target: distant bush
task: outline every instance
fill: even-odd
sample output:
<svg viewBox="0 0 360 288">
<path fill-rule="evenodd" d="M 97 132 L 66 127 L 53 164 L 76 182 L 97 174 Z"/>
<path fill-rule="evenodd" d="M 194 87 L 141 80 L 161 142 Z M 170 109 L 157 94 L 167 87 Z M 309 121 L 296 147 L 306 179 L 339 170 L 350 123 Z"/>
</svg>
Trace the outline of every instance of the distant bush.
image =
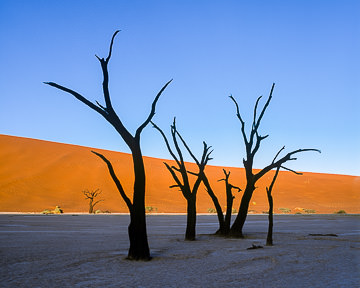
<svg viewBox="0 0 360 288">
<path fill-rule="evenodd" d="M 63 212 L 63 210 L 59 207 L 61 206 L 56 206 L 54 210 L 50 210 L 46 209 L 40 213 L 43 214 L 47 215 L 50 214 L 62 214 Z"/>
<path fill-rule="evenodd" d="M 45 209 L 45 210 L 40 213 L 42 214 L 46 214 L 44 215 L 53 214 L 51 210 Z"/>
<path fill-rule="evenodd" d="M 304 212 L 308 214 L 315 214 L 316 212 L 316 210 L 310 209 L 304 209 Z"/>
<path fill-rule="evenodd" d="M 59 207 L 61 206 L 56 206 L 54 210 L 53 211 L 54 214 L 62 214 L 63 212 L 63 210 Z"/>
<path fill-rule="evenodd" d="M 238 213 L 237 209 L 233 208 L 232 210 L 232 214 L 234 214 Z"/>
<path fill-rule="evenodd" d="M 149 206 L 145 207 L 146 214 L 147 213 L 157 212 L 157 208 L 152 206 Z"/>
<path fill-rule="evenodd" d="M 291 209 L 287 208 L 279 208 L 279 210 L 283 213 L 287 214 L 291 212 Z"/>
<path fill-rule="evenodd" d="M 341 210 L 334 212 L 334 214 L 346 214 L 346 211 L 344 210 Z"/>
<path fill-rule="evenodd" d="M 216 210 L 213 208 L 208 208 L 208 213 L 216 213 Z"/>
</svg>

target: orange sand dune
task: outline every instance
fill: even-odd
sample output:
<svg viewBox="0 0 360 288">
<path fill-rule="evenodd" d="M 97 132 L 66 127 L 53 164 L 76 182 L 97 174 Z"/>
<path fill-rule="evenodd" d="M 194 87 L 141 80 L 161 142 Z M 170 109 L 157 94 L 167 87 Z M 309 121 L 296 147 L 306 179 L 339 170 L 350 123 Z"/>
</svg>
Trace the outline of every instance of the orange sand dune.
<svg viewBox="0 0 360 288">
<path fill-rule="evenodd" d="M 99 198 L 105 200 L 97 205 L 95 209 L 107 210 L 113 212 L 128 212 L 126 207 L 109 175 L 105 163 L 90 152 L 91 148 L 4 135 L 0 135 L 0 212 L 39 212 L 45 209 L 53 209 L 57 204 L 66 212 L 88 212 L 88 203 L 81 191 L 87 189 L 91 190 L 99 188 L 103 191 Z M 318 213 L 332 213 L 339 210 L 344 210 L 348 213 L 360 213 L 360 177 L 354 176 L 312 173 L 306 173 L 302 176 L 297 176 L 290 172 L 281 172 L 273 191 L 275 212 L 281 213 L 280 207 L 291 209 L 291 213 L 302 212 L 301 208 L 305 209 L 314 210 Z M 145 157 L 145 163 L 147 174 L 146 206 L 153 207 L 158 213 L 167 213 L 186 212 L 186 202 L 180 191 L 168 187 L 174 183 L 171 176 L 164 166 L 162 159 Z M 113 164 L 125 190 L 130 197 L 133 179 L 131 155 L 124 153 L 95 149 L 106 156 Z M 261 213 L 268 210 L 265 186 L 270 184 L 272 174 L 267 174 L 262 180 L 254 194 L 250 208 L 255 213 Z M 224 183 L 216 180 L 223 178 L 222 167 L 208 166 L 206 172 L 222 206 L 226 205 Z M 209 208 L 214 207 L 210 198 L 202 186 L 198 193 L 197 210 L 201 213 L 207 213 Z M 244 189 L 244 170 L 240 168 L 225 168 L 231 170 L 230 182 Z M 238 209 L 241 193 L 235 193 L 234 209 Z"/>
</svg>

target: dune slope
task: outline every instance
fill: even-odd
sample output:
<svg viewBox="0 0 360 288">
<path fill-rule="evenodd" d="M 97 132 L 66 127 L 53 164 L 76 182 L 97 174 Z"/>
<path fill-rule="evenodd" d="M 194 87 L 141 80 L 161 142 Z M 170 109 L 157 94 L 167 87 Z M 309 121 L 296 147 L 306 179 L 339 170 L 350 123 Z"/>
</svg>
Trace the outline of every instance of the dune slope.
<svg viewBox="0 0 360 288">
<path fill-rule="evenodd" d="M 60 205 L 65 212 L 88 212 L 88 202 L 81 191 L 86 189 L 93 190 L 98 188 L 103 191 L 99 198 L 105 200 L 97 204 L 96 209 L 107 210 L 113 212 L 127 212 L 127 209 L 108 173 L 106 165 L 97 157 L 91 153 L 91 148 L 32 139 L 4 135 L 0 135 L 0 212 L 39 212 L 45 209 L 54 209 L 55 205 Z M 343 209 L 348 213 L 360 213 L 360 177 L 354 176 L 313 173 L 305 173 L 301 177 L 289 172 L 281 172 L 273 191 L 275 212 L 282 213 L 284 207 L 294 213 L 299 212 L 304 213 L 313 210 L 317 213 L 332 213 Z M 186 202 L 180 191 L 168 187 L 174 183 L 171 176 L 164 166 L 162 159 L 145 157 L 145 163 L 147 174 L 147 183 L 146 206 L 152 207 L 154 212 L 165 213 L 186 213 Z M 244 188 L 244 169 L 236 168 L 208 166 L 206 172 L 224 210 L 226 204 L 224 183 L 216 180 L 223 178 L 222 168 L 231 170 L 230 180 L 234 185 Z M 131 197 L 133 179 L 131 155 L 124 153 L 95 149 L 111 160 L 126 192 Z M 270 184 L 272 174 L 268 173 L 260 182 L 254 194 L 250 207 L 251 213 L 261 213 L 268 210 L 265 186 Z M 201 213 L 207 213 L 210 208 L 215 208 L 205 190 L 202 186 L 198 193 L 197 211 Z M 234 209 L 238 209 L 242 193 L 235 193 Z"/>
</svg>

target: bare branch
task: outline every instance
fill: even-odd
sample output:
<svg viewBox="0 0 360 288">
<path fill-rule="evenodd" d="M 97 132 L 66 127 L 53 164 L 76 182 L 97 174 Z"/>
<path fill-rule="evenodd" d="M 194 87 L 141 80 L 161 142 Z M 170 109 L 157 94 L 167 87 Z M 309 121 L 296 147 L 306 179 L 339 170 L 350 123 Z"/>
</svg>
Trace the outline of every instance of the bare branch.
<svg viewBox="0 0 360 288">
<path fill-rule="evenodd" d="M 181 135 L 178 131 L 179 130 L 175 129 L 175 133 L 176 133 L 186 149 L 190 155 L 194 160 L 196 163 L 196 164 L 200 165 L 199 161 L 197 159 L 190 149 L 189 147 Z"/>
<path fill-rule="evenodd" d="M 257 131 L 263 116 L 271 100 L 273 92 L 275 85 L 275 83 L 273 83 L 272 86 L 268 99 L 261 112 L 261 114 L 260 114 L 258 119 L 255 125 L 255 130 Z"/>
<path fill-rule="evenodd" d="M 44 84 L 46 84 L 56 88 L 73 95 L 76 98 L 94 110 L 106 118 L 107 114 L 105 111 L 98 107 L 94 104 L 88 100 L 80 94 L 70 89 L 53 82 L 44 82 Z"/>
<path fill-rule="evenodd" d="M 176 183 L 176 184 L 180 189 L 184 197 L 187 199 L 191 196 L 191 192 L 186 189 L 186 187 L 190 187 L 189 186 L 187 178 L 185 180 L 184 177 L 185 176 L 187 175 L 185 170 L 185 173 L 181 173 L 181 174 L 183 178 L 184 184 L 182 184 L 178 177 L 172 168 L 165 162 L 164 163 L 165 165 L 167 169 L 168 169 Z"/>
<path fill-rule="evenodd" d="M 297 175 L 303 175 L 303 173 L 299 172 L 296 171 L 283 166 L 279 166 L 285 170 L 292 172 Z"/>
<path fill-rule="evenodd" d="M 111 163 L 106 157 L 99 153 L 94 151 L 90 151 L 99 157 L 107 164 L 109 172 L 113 180 L 116 185 L 119 192 L 121 196 L 125 202 L 130 212 L 132 212 L 133 205 L 132 204 L 130 200 L 127 196 L 118 178 L 115 173 L 115 172 Z"/>
<path fill-rule="evenodd" d="M 173 124 L 172 126 L 171 124 L 171 133 L 173 140 L 174 145 L 177 152 L 179 156 L 180 162 L 179 160 L 180 164 L 179 167 L 185 167 L 185 165 L 182 152 L 179 146 L 176 136 L 177 132 L 176 123 L 176 117 L 174 117 Z"/>
<path fill-rule="evenodd" d="M 109 51 L 108 57 L 107 57 L 105 61 L 107 62 L 105 63 L 108 63 L 111 57 L 112 49 L 113 44 L 115 36 L 119 33 L 117 32 L 120 32 L 120 30 L 119 30 L 115 31 L 115 32 L 112 37 L 110 46 Z"/>
<path fill-rule="evenodd" d="M 162 136 L 164 140 L 166 145 L 169 152 L 173 158 L 177 163 L 179 166 L 180 168 L 180 163 L 178 159 L 172 150 L 168 140 L 165 134 L 161 129 L 161 128 L 157 126 L 154 122 L 150 121 L 153 126 L 153 128 L 157 129 L 160 133 Z"/>
<path fill-rule="evenodd" d="M 108 57 L 106 59 L 98 57 L 99 56 L 95 55 L 100 62 L 103 74 L 103 85 L 102 83 L 103 88 L 103 92 L 106 105 L 106 109 L 103 110 L 107 111 L 112 111 L 110 112 L 115 113 L 113 110 L 111 102 L 109 90 L 108 86 L 109 82 L 108 67 L 108 63 L 110 59 L 112 51 L 113 42 L 115 37 L 119 31 L 118 29 L 113 35 L 111 41 Z"/>
<path fill-rule="evenodd" d="M 152 107 L 150 113 L 148 117 L 144 122 L 142 125 L 140 125 L 136 131 L 135 138 L 139 138 L 142 131 L 148 124 L 151 120 L 155 114 L 155 112 L 156 104 L 159 98 L 168 85 L 172 82 L 173 79 L 172 79 L 166 83 L 158 93 L 154 100 L 152 104 Z"/>
<path fill-rule="evenodd" d="M 176 185 L 172 185 L 168 187 L 170 188 L 177 188 L 175 187 L 182 188 L 180 186 L 175 184 Z"/>
<path fill-rule="evenodd" d="M 280 166 L 284 163 L 291 160 L 296 160 L 296 158 L 292 158 L 291 156 L 298 153 L 312 151 L 321 153 L 321 151 L 317 149 L 300 149 L 290 152 L 283 157 L 277 161 L 272 163 L 264 168 L 254 176 L 255 178 L 254 177 L 255 182 L 258 180 L 268 172 L 271 170 Z"/>
<path fill-rule="evenodd" d="M 239 192 L 243 190 L 239 187 L 234 185 L 233 185 L 229 183 L 229 186 L 233 189 L 235 189 Z"/>
<path fill-rule="evenodd" d="M 212 149 L 209 153 L 209 149 L 211 149 L 211 146 L 207 146 L 206 142 L 204 140 L 203 142 L 204 147 L 203 149 L 203 153 L 201 161 L 201 167 L 203 170 L 208 162 L 209 161 L 213 159 L 213 158 L 210 157 L 210 156 L 213 151 Z"/>
<path fill-rule="evenodd" d="M 258 98 L 255 105 L 254 109 L 253 122 L 252 129 L 254 129 L 256 124 L 256 117 L 258 104 L 260 100 L 262 97 L 261 95 L 259 98 L 258 96 Z"/>
<path fill-rule="evenodd" d="M 254 148 L 252 152 L 251 153 L 252 157 L 254 157 L 260 147 L 261 141 L 267 138 L 269 135 L 264 136 L 260 136 L 256 130 L 256 143 Z M 252 142 L 252 139 L 251 140 Z"/>
<path fill-rule="evenodd" d="M 99 200 L 95 202 L 91 205 L 93 205 L 93 207 L 100 202 L 105 201 L 102 199 L 100 200 Z"/>
<path fill-rule="evenodd" d="M 241 130 L 246 147 L 248 146 L 248 142 L 247 137 L 245 131 L 245 123 L 242 118 L 240 114 L 239 107 L 237 102 L 233 96 L 231 95 L 228 97 L 235 103 L 237 114 L 236 114 L 241 123 Z"/>
<path fill-rule="evenodd" d="M 187 170 L 187 174 L 188 173 L 194 176 L 198 176 L 201 174 L 199 173 L 198 173 Z"/>
<path fill-rule="evenodd" d="M 283 149 L 284 151 L 285 147 L 284 145 L 277 153 L 274 158 L 272 162 L 273 163 L 274 163 L 276 159 L 282 151 Z"/>
<path fill-rule="evenodd" d="M 97 105 L 105 111 L 106 111 L 106 109 L 105 107 L 101 105 L 98 101 L 96 101 Z M 107 113 L 108 112 L 106 112 L 106 113 Z"/>
</svg>

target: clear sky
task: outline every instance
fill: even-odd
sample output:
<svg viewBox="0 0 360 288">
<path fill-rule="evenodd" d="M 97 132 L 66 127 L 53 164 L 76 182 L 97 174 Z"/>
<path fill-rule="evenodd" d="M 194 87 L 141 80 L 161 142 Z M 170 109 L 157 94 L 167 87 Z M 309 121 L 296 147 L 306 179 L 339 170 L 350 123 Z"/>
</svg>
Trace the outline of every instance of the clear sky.
<svg viewBox="0 0 360 288">
<path fill-rule="evenodd" d="M 177 127 L 197 155 L 201 153 L 203 140 L 214 147 L 212 165 L 243 167 L 244 148 L 234 104 L 228 97 L 231 93 L 238 101 L 242 115 L 248 124 L 252 121 L 253 106 L 258 96 L 262 95 L 266 98 L 274 81 L 276 85 L 273 98 L 259 130 L 262 135 L 270 135 L 262 144 L 255 162 L 257 169 L 269 164 L 278 150 L 285 144 L 287 151 L 303 148 L 319 148 L 323 154 L 313 153 L 302 154 L 287 167 L 300 171 L 360 175 L 360 72 L 360 2 L 356 0 L 246 1 L 141 0 L 94 1 L 88 0 L 38 1 L 0 0 L 0 134 L 27 137 L 126 152 L 130 152 L 118 134 L 102 117 L 70 95 L 44 84 L 43 81 L 52 81 L 76 90 L 90 100 L 104 103 L 101 88 L 102 77 L 100 65 L 94 54 L 106 58 L 111 37 L 116 29 L 122 30 L 116 38 L 109 66 L 111 95 L 115 110 L 132 133 L 146 119 L 153 99 L 161 87 L 170 79 L 174 80 L 159 100 L 154 120 L 167 134 L 173 117 L 177 117 Z M 159 133 L 149 125 L 142 134 L 143 155 L 161 158 L 170 158 Z"/>
</svg>

